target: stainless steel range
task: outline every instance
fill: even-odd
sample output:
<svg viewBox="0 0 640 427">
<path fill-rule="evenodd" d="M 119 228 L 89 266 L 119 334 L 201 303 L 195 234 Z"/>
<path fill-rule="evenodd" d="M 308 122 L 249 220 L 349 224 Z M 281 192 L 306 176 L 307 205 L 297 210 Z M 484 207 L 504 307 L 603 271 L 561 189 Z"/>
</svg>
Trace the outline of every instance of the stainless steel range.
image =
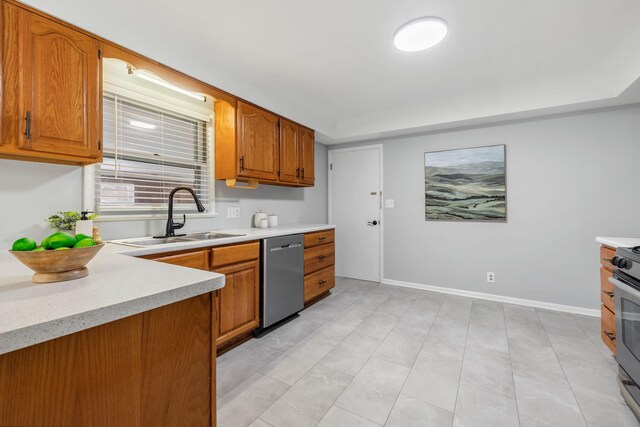
<svg viewBox="0 0 640 427">
<path fill-rule="evenodd" d="M 632 248 L 618 248 L 610 263 L 617 267 L 609 281 L 616 287 L 615 294 L 615 304 L 617 340 L 617 360 L 620 366 L 619 375 L 619 382 L 621 393 L 636 416 L 640 419 L 640 286 L 640 246 Z"/>
</svg>

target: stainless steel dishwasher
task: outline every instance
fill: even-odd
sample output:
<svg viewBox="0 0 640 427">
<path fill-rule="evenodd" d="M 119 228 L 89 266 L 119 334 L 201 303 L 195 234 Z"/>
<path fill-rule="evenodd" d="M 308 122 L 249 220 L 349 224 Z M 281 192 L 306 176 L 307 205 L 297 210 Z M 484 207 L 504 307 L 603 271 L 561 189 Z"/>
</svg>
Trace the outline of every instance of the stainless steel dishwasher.
<svg viewBox="0 0 640 427">
<path fill-rule="evenodd" d="M 265 329 L 297 313 L 304 308 L 304 275 L 303 271 L 304 263 L 304 238 L 302 234 L 292 235 L 263 239 L 262 252 L 262 267 L 263 281 L 262 304 L 262 329 Z"/>
</svg>

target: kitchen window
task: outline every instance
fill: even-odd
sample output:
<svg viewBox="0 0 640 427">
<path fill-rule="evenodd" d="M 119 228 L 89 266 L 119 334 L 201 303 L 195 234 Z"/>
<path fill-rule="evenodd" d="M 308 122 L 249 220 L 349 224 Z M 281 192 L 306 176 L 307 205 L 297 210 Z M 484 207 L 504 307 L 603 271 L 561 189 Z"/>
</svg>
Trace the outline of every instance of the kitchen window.
<svg viewBox="0 0 640 427">
<path fill-rule="evenodd" d="M 120 216 L 127 215 L 144 216 L 156 214 L 161 215 L 167 211 L 168 196 L 171 190 L 178 186 L 192 187 L 210 214 L 212 210 L 213 193 L 212 184 L 211 119 L 201 115 L 174 111 L 114 93 L 104 91 L 103 97 L 103 163 L 95 166 L 93 172 L 94 194 L 93 206 L 99 216 Z M 183 213 L 197 212 L 191 197 L 187 192 L 178 192 L 174 199 L 174 210 Z"/>
</svg>

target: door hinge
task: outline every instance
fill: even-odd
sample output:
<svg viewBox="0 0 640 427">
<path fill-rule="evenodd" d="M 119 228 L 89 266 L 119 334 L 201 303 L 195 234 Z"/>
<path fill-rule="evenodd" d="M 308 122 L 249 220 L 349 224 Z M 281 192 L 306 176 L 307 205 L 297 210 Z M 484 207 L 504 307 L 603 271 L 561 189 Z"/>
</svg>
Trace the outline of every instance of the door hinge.
<svg viewBox="0 0 640 427">
<path fill-rule="evenodd" d="M 102 57 L 102 53 L 100 49 L 98 51 L 98 58 L 101 59 Z"/>
</svg>

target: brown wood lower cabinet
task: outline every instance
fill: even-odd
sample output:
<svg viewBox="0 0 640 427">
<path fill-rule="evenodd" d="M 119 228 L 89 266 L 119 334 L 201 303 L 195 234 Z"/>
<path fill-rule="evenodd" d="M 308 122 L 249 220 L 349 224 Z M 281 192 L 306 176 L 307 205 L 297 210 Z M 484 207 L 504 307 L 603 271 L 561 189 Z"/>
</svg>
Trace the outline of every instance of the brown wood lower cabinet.
<svg viewBox="0 0 640 427">
<path fill-rule="evenodd" d="M 327 268 L 305 276 L 304 281 L 304 297 L 305 301 L 310 301 L 321 295 L 326 293 L 335 286 L 335 270 L 333 266 Z"/>
<path fill-rule="evenodd" d="M 215 326 L 213 296 L 209 293 L 9 353 L 0 356 L 0 426 L 147 426 L 180 425 L 205 426 L 216 425 L 215 360 Z"/>
<path fill-rule="evenodd" d="M 258 327 L 260 323 L 259 307 L 260 297 L 260 273 L 259 266 L 260 242 L 249 243 L 223 247 L 216 247 L 211 250 L 211 269 L 225 276 L 225 287 L 219 290 L 218 301 L 218 311 L 219 315 L 217 344 L 219 348 L 223 348 L 227 345 L 232 345 L 250 335 L 252 331 Z"/>
<path fill-rule="evenodd" d="M 615 268 L 609 261 L 615 254 L 615 249 L 602 244 L 600 251 L 601 266 L 600 271 L 600 292 L 602 305 L 601 306 L 601 338 L 607 347 L 616 355 L 616 328 L 615 317 L 614 286 L 607 281 L 612 275 L 612 273 Z"/>
<path fill-rule="evenodd" d="M 304 253 L 304 297 L 305 305 L 309 305 L 328 295 L 330 290 L 335 286 L 335 248 L 334 244 L 335 236 L 334 230 L 323 231 L 305 234 L 304 239 L 305 248 Z"/>
</svg>

